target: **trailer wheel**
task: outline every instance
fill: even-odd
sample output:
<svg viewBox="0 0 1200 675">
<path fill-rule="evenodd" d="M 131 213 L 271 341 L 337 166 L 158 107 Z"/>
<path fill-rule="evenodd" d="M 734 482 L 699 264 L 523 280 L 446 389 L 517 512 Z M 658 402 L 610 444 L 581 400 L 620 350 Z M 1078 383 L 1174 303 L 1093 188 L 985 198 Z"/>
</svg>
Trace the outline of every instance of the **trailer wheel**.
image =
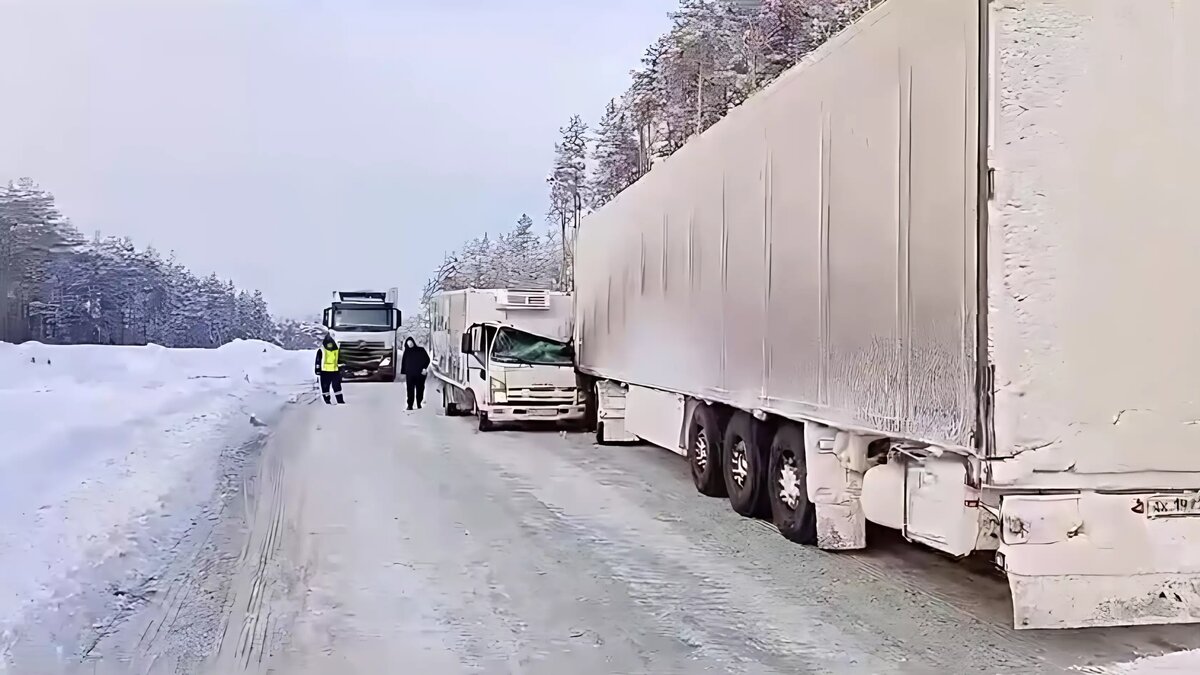
<svg viewBox="0 0 1200 675">
<path fill-rule="evenodd" d="M 803 430 L 801 426 L 789 423 L 779 427 L 772 441 L 769 455 L 770 459 L 766 483 L 768 500 L 773 522 L 784 537 L 795 542 L 807 545 L 816 544 L 816 509 L 808 498 L 807 477 Z"/>
<path fill-rule="evenodd" d="M 767 432 L 762 424 L 745 412 L 737 412 L 728 423 L 723 439 L 724 459 L 721 466 L 723 478 L 732 509 L 739 514 L 751 518 L 763 517 L 771 513 L 771 508 L 766 498 L 767 482 L 765 478 L 770 449 Z"/>
<path fill-rule="evenodd" d="M 721 468 L 722 454 L 721 447 L 722 433 L 718 417 L 713 409 L 705 404 L 700 404 L 693 413 L 689 422 L 687 437 L 687 457 L 694 485 L 701 494 L 712 497 L 725 497 L 727 493 Z"/>
</svg>

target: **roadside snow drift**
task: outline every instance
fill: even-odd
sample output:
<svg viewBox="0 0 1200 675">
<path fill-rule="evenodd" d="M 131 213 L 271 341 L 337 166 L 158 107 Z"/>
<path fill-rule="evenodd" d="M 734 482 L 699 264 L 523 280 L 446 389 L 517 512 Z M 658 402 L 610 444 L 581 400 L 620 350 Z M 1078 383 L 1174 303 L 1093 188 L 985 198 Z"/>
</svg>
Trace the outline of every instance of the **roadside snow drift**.
<svg viewBox="0 0 1200 675">
<path fill-rule="evenodd" d="M 165 515 L 190 498 L 203 499 L 213 486 L 221 450 L 245 443 L 261 430 L 257 421 L 276 413 L 289 398 L 312 386 L 312 353 L 286 351 L 263 342 L 239 341 L 214 350 L 178 350 L 159 347 L 49 346 L 34 343 L 17 346 L 0 342 L 0 573 L 0 660 L 19 635 L 22 618 L 55 599 L 72 593 L 72 584 L 87 583 L 86 571 L 132 550 L 139 523 L 156 514 Z"/>
<path fill-rule="evenodd" d="M 1110 675 L 1194 675 L 1200 672 L 1200 650 L 1191 650 L 1140 659 L 1127 664 L 1121 664 L 1104 671 Z"/>
</svg>

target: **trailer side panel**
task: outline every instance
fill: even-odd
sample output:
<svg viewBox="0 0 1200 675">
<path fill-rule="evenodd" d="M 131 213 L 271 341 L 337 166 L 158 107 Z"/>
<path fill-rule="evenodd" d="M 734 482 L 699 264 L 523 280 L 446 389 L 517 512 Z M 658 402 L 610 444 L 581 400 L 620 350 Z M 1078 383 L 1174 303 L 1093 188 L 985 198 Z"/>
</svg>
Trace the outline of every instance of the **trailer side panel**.
<svg viewBox="0 0 1200 675">
<path fill-rule="evenodd" d="M 652 171 L 583 223 L 576 248 L 577 336 L 581 369 L 591 374 L 721 402 L 963 448 L 974 447 L 975 389 L 979 39 L 979 4 L 957 0 L 889 0 Z"/>
</svg>

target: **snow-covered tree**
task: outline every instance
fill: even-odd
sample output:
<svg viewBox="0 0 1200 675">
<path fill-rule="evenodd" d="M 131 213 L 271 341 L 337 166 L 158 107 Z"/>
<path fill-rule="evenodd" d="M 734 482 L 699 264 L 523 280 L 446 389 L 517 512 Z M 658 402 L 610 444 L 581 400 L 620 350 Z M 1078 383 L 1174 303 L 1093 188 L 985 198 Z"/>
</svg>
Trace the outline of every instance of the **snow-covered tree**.
<svg viewBox="0 0 1200 675">
<path fill-rule="evenodd" d="M 166 346 L 213 347 L 235 338 L 278 341 L 279 329 L 272 319 L 265 299 L 259 291 L 241 291 L 213 274 L 201 280 L 172 258 L 163 259 L 154 249 L 139 250 L 129 239 L 98 236 L 87 242 L 58 211 L 53 196 L 26 178 L 0 187 L 0 340 L 17 342 L 31 339 L 52 343 L 133 344 L 158 343 Z"/>
<path fill-rule="evenodd" d="M 588 139 L 588 127 L 579 115 L 571 116 L 567 125 L 560 128 L 560 139 L 555 145 L 555 161 L 547 181 L 549 189 L 549 207 L 546 220 L 561 231 L 574 227 L 579 210 L 590 203 L 587 169 Z"/>
<path fill-rule="evenodd" d="M 426 308 L 433 296 L 443 291 L 473 288 L 526 288 L 560 290 L 564 289 L 563 250 L 556 227 L 550 227 L 543 235 L 535 231 L 533 219 L 524 213 L 511 229 L 494 238 L 485 235 L 467 242 L 458 250 L 446 255 L 423 289 L 419 319 L 412 315 L 414 321 L 424 321 Z"/>
<path fill-rule="evenodd" d="M 641 151 L 636 122 L 623 100 L 613 99 L 609 104 L 598 126 L 593 146 L 593 171 L 590 184 L 591 208 L 598 209 L 635 181 L 641 174 Z"/>
<path fill-rule="evenodd" d="M 428 348 L 430 340 L 430 325 L 427 311 L 421 309 L 417 311 L 404 313 L 401 325 L 398 332 L 398 337 L 402 343 L 410 337 L 414 339 L 418 344 Z"/>
<path fill-rule="evenodd" d="M 627 116 L 628 131 L 613 132 L 620 142 L 604 143 L 608 130 L 622 122 L 610 103 L 601 119 L 596 148 L 592 200 L 584 202 L 584 206 L 595 208 L 613 198 L 612 186 L 620 185 L 618 191 L 632 182 L 613 179 L 612 175 L 626 176 L 625 169 L 612 169 L 613 147 L 623 148 L 615 154 L 622 166 L 626 163 L 625 134 L 632 135 L 636 144 L 636 177 L 651 169 L 655 159 L 671 155 L 696 134 L 701 133 L 810 52 L 882 0 L 680 0 L 669 30 L 646 49 L 640 68 L 633 71 L 630 86 L 614 106 Z M 567 210 L 561 191 L 551 194 L 549 221 L 559 223 Z M 556 146 L 555 172 L 561 167 L 561 140 Z"/>
<path fill-rule="evenodd" d="M 58 212 L 52 195 L 39 187 L 32 179 L 23 178 L 0 187 L 0 340 L 7 336 L 16 340 L 29 339 L 56 311 L 39 292 L 46 281 L 47 271 L 56 260 L 69 253 L 82 239 L 71 225 Z"/>
<path fill-rule="evenodd" d="M 570 254 L 575 234 L 583 209 L 591 204 L 590 189 L 587 164 L 588 147 L 587 126 L 579 115 L 574 115 L 566 126 L 560 128 L 560 141 L 555 144 L 555 163 L 547 180 L 549 188 L 549 208 L 547 212 L 547 221 L 558 228 L 559 241 L 567 244 L 561 248 L 563 253 L 559 284 L 571 288 L 573 262 Z"/>
<path fill-rule="evenodd" d="M 308 320 L 282 319 L 276 323 L 272 341 L 285 349 L 297 350 L 310 349 L 315 349 L 327 330 L 316 319 Z"/>
</svg>

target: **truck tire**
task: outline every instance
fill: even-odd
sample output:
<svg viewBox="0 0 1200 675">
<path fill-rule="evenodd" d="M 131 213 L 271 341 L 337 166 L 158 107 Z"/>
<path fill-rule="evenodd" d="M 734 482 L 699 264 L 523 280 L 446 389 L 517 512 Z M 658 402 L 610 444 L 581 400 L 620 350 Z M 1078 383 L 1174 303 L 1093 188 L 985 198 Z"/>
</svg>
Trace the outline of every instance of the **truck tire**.
<svg viewBox="0 0 1200 675">
<path fill-rule="evenodd" d="M 480 432 L 489 432 L 495 430 L 495 425 L 489 418 L 486 412 L 481 411 L 478 415 L 478 428 Z"/>
<path fill-rule="evenodd" d="M 687 457 L 694 485 L 701 494 L 712 497 L 723 497 L 727 496 L 722 469 L 722 456 L 721 445 L 723 436 L 718 417 L 713 409 L 706 404 L 700 404 L 694 411 L 688 424 L 687 437 Z"/>
<path fill-rule="evenodd" d="M 803 429 L 799 424 L 785 423 L 778 428 L 771 443 L 769 454 L 768 472 L 766 478 L 767 496 L 773 522 L 783 536 L 796 543 L 811 545 L 816 543 L 816 511 L 808 496 L 804 436 Z"/>
<path fill-rule="evenodd" d="M 770 437 L 762 424 L 746 412 L 736 412 L 726 426 L 722 445 L 724 456 L 722 475 L 732 509 L 740 515 L 753 518 L 764 517 L 771 513 L 771 507 L 766 498 L 767 485 L 766 476 L 770 453 Z"/>
</svg>

